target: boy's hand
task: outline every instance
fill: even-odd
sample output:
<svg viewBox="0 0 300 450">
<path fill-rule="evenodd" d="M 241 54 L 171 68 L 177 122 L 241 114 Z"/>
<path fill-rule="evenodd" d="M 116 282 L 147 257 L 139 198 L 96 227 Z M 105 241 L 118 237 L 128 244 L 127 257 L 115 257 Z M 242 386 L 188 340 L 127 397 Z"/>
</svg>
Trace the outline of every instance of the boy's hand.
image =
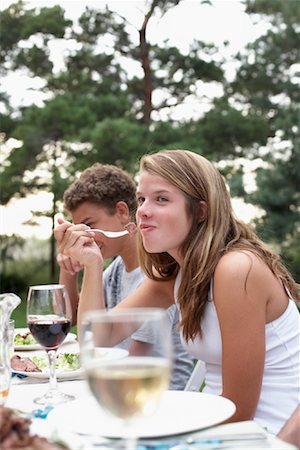
<svg viewBox="0 0 300 450">
<path fill-rule="evenodd" d="M 92 233 L 86 233 L 86 230 L 90 230 L 90 228 L 84 224 L 79 224 L 75 225 L 60 218 L 58 220 L 58 226 L 54 229 L 54 234 L 59 246 L 59 253 L 65 257 L 68 257 L 72 259 L 71 265 L 76 264 L 77 267 L 89 266 L 96 264 L 99 265 L 103 264 L 103 260 L 101 252 L 95 241 Z"/>
<path fill-rule="evenodd" d="M 78 261 L 75 261 L 71 258 L 61 253 L 58 253 L 57 258 L 57 262 L 60 267 L 60 269 L 72 275 L 74 275 L 81 271 L 83 269 L 83 265 Z"/>
<path fill-rule="evenodd" d="M 73 260 L 68 256 L 64 255 L 63 253 L 59 252 L 57 255 L 57 262 L 60 267 L 60 269 L 72 275 L 74 275 L 84 268 L 78 261 Z M 59 225 L 55 228 L 54 233 L 55 238 L 59 246 L 63 240 L 66 230 L 73 224 L 59 217 L 57 221 Z"/>
</svg>

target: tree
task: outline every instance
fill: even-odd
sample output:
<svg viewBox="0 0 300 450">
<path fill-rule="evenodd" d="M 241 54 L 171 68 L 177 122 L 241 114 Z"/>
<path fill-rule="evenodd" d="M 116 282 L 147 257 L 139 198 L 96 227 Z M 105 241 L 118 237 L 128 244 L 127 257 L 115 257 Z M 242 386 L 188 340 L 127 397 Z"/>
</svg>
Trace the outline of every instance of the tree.
<svg viewBox="0 0 300 450">
<path fill-rule="evenodd" d="M 299 132 L 298 114 L 299 92 L 296 86 L 296 63 L 299 59 L 299 11 L 296 0 L 289 0 L 287 8 L 285 0 L 253 0 L 246 2 L 247 12 L 259 20 L 270 23 L 268 31 L 236 58 L 239 68 L 233 83 L 224 78 L 224 59 L 216 47 L 210 43 L 194 41 L 186 55 L 166 42 L 161 46 L 152 44 L 147 33 L 150 21 L 165 14 L 179 4 L 180 0 L 150 0 L 143 3 L 145 10 L 139 29 L 134 29 L 119 15 L 105 7 L 95 10 L 87 8 L 81 16 L 77 26 L 64 18 L 62 7 L 28 9 L 24 3 L 19 2 L 2 12 L 2 49 L 0 53 L 3 74 L 13 70 L 28 74 L 41 82 L 44 99 L 42 106 L 33 105 L 16 109 L 12 108 L 4 92 L 0 98 L 6 109 L 1 123 L 5 145 L 12 137 L 21 141 L 21 146 L 12 148 L 2 167 L 1 203 L 6 204 L 12 198 L 45 188 L 53 193 L 52 218 L 59 205 L 64 187 L 72 181 L 75 175 L 95 161 L 117 164 L 134 173 L 140 154 L 160 148 L 189 148 L 215 161 L 226 160 L 228 164 L 223 170 L 234 192 L 261 207 L 267 213 L 257 221 L 258 230 L 264 233 L 266 238 L 284 242 L 286 246 L 299 227 L 299 188 L 299 142 L 296 137 Z M 174 120 L 173 109 L 192 97 L 200 105 L 207 96 L 196 88 L 200 81 L 222 87 L 224 95 L 209 100 L 209 108 L 194 120 Z M 261 157 L 268 166 L 260 169 L 256 175 L 258 191 L 249 195 L 243 184 L 243 172 L 236 162 L 242 158 L 255 159 Z M 49 43 L 55 39 L 63 39 L 68 45 L 63 68 L 54 72 Z M 283 180 L 279 173 L 287 173 L 293 166 L 297 167 L 295 176 L 290 182 L 290 187 L 278 196 L 276 208 L 270 194 L 274 188 L 281 189 Z M 289 228 L 281 227 L 282 234 L 274 238 L 274 230 L 278 229 L 280 215 L 285 214 L 288 202 Z M 128 69 L 128 62 L 142 69 L 137 75 L 132 75 Z M 54 258 L 54 241 L 52 241 L 52 258 Z"/>
<path fill-rule="evenodd" d="M 265 213 L 255 220 L 257 229 L 265 240 L 280 246 L 284 255 L 288 255 L 292 270 L 299 278 L 299 259 L 300 251 L 297 245 L 300 228 L 300 150 L 299 127 L 300 108 L 299 69 L 297 69 L 300 58 L 299 35 L 300 13 L 299 2 L 295 0 L 284 1 L 280 0 L 248 0 L 247 5 L 247 12 L 260 20 L 264 20 L 269 23 L 269 27 L 265 34 L 248 46 L 244 55 L 238 55 L 241 62 L 235 81 L 228 86 L 227 93 L 231 99 L 240 104 L 244 110 L 258 119 L 262 118 L 260 125 L 264 123 L 267 130 L 267 139 L 265 145 L 251 148 L 248 154 L 248 158 L 261 158 L 265 164 L 256 173 L 257 190 L 245 195 L 246 200 L 261 208 Z M 298 250 L 288 252 L 287 247 L 294 248 L 294 244 Z"/>
<path fill-rule="evenodd" d="M 140 40 L 138 46 L 132 42 L 126 22 L 107 8 L 96 10 L 87 8 L 79 19 L 79 28 L 64 18 L 64 12 L 61 7 L 28 9 L 22 0 L 2 12 L 2 49 L 0 55 L 2 63 L 2 75 L 11 71 L 21 71 L 43 81 L 44 103 L 42 107 L 34 105 L 13 111 L 5 94 L 2 99 L 7 111 L 3 116 L 2 127 L 6 142 L 12 137 L 19 140 L 21 147 L 12 148 L 4 163 L 1 175 L 1 201 L 4 205 L 13 197 L 19 197 L 42 189 L 53 192 L 53 207 L 49 213 L 53 221 L 64 188 L 76 173 L 96 161 L 115 163 L 133 171 L 139 156 L 151 147 L 151 134 L 152 92 L 164 85 L 165 91 L 170 90 L 170 94 L 164 98 L 160 105 L 156 103 L 155 110 L 167 106 L 169 96 L 171 107 L 177 95 L 179 102 L 192 91 L 190 86 L 202 75 L 206 80 L 222 80 L 223 71 L 213 62 L 199 61 L 199 49 L 203 50 L 203 45 L 194 45 L 193 51 L 187 58 L 176 49 L 151 46 L 147 40 L 147 27 L 149 21 L 156 11 L 163 15 L 170 7 L 177 5 L 180 0 L 146 2 L 147 9 L 140 30 L 134 30 L 139 34 Z M 64 68 L 58 73 L 54 72 L 50 52 L 50 42 L 56 38 L 78 43 L 77 48 L 66 55 Z M 144 74 L 142 78 L 130 77 L 120 62 L 129 59 L 141 64 Z M 165 64 L 169 54 L 172 62 L 161 78 L 153 72 L 151 64 L 156 66 L 156 72 Z M 99 43 L 112 39 L 109 51 L 99 50 Z M 186 70 L 186 76 L 175 82 L 174 74 Z M 54 267 L 54 239 L 51 244 L 52 267 Z M 61 166 L 61 160 L 68 163 Z"/>
<path fill-rule="evenodd" d="M 7 126 L 3 130 L 8 137 L 18 134 L 21 141 L 30 141 L 35 132 L 32 126 L 34 122 L 38 138 L 29 158 L 29 169 L 33 171 L 39 144 L 41 153 L 47 143 L 62 140 L 73 142 L 85 140 L 89 145 L 95 127 L 108 119 L 123 119 L 123 125 L 128 124 L 128 132 L 133 129 L 131 123 L 140 121 L 149 127 L 152 123 L 151 112 L 171 108 L 193 92 L 195 84 L 200 78 L 206 81 L 223 81 L 223 72 L 219 65 L 212 60 L 208 62 L 203 57 L 207 51 L 210 55 L 217 50 L 213 46 L 195 42 L 188 55 L 183 55 L 177 48 L 151 46 L 147 40 L 147 28 L 149 21 L 154 14 L 165 14 L 169 8 L 177 5 L 180 0 L 164 1 L 154 0 L 145 3 L 147 9 L 139 30 L 133 30 L 140 36 L 139 45 L 134 44 L 125 21 L 107 8 L 100 10 L 94 10 L 87 8 L 79 19 L 80 28 L 76 28 L 63 18 L 63 10 L 59 7 L 27 10 L 21 1 L 3 12 L 3 52 L 2 57 L 5 63 L 5 70 L 18 69 L 26 70 L 34 76 L 42 77 L 44 82 L 43 92 L 49 96 L 42 108 L 30 107 L 21 111 L 21 126 L 14 127 L 9 121 L 12 111 L 6 116 Z M 79 45 L 78 50 L 71 51 L 65 58 L 65 68 L 58 73 L 53 73 L 53 65 L 50 59 L 49 45 L 50 37 L 64 38 Z M 119 62 L 134 61 L 142 66 L 144 74 L 142 78 L 131 77 Z M 152 96 L 158 89 L 164 91 L 162 100 L 152 105 Z M 109 38 L 113 40 L 109 50 L 99 52 L 99 46 Z M 15 186 L 20 191 L 17 181 L 21 182 L 25 167 L 19 164 L 18 175 Z M 18 33 L 14 34 L 10 28 L 12 24 L 18 27 Z M 27 45 L 18 46 L 20 39 Z M 13 151 L 8 161 L 14 159 Z M 4 200 L 11 198 L 8 192 Z M 29 121 L 30 127 L 22 126 Z M 24 153 L 30 150 L 24 146 Z M 144 142 L 144 132 L 140 142 Z M 12 168 L 6 172 L 11 175 Z M 89 148 L 87 144 L 84 153 Z M 110 159 L 115 158 L 110 153 Z M 81 156 L 78 151 L 77 158 Z"/>
</svg>

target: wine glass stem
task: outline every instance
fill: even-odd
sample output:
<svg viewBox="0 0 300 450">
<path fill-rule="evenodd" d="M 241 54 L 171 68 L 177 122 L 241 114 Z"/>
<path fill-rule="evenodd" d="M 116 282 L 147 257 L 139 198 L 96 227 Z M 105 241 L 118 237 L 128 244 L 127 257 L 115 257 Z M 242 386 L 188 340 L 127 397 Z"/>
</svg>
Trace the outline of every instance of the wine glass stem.
<svg viewBox="0 0 300 450">
<path fill-rule="evenodd" d="M 133 422 L 129 419 L 125 419 L 123 423 L 124 431 L 124 440 L 123 444 L 125 450 L 136 450 L 138 441 L 136 426 L 134 426 L 134 422 Z"/>
<path fill-rule="evenodd" d="M 47 350 L 48 357 L 49 361 L 49 371 L 50 375 L 49 380 L 50 386 L 50 390 L 56 390 L 57 388 L 57 381 L 55 368 L 56 354 L 56 350 Z"/>
<path fill-rule="evenodd" d="M 125 449 L 128 450 L 136 450 L 137 448 L 137 443 L 138 439 L 135 437 L 127 437 L 125 440 Z"/>
</svg>

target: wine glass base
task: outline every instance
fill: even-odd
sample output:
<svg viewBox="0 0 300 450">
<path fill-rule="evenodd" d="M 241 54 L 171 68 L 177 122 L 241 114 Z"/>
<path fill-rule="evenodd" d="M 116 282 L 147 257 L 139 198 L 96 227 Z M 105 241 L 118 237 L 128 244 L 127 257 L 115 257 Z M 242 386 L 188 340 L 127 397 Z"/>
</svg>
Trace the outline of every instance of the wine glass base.
<svg viewBox="0 0 300 450">
<path fill-rule="evenodd" d="M 100 449 L 107 450 L 136 450 L 139 448 L 138 445 L 138 441 L 136 440 L 128 440 L 121 438 L 119 439 L 114 439 L 110 442 L 102 442 L 96 439 L 93 443 L 91 444 Z M 144 448 L 142 444 L 140 448 Z"/>
<path fill-rule="evenodd" d="M 34 398 L 34 403 L 38 404 L 39 405 L 53 405 L 53 406 L 75 400 L 75 396 L 69 395 L 57 390 L 53 391 L 54 390 L 48 390 L 45 395 L 42 396 L 35 399 Z"/>
</svg>

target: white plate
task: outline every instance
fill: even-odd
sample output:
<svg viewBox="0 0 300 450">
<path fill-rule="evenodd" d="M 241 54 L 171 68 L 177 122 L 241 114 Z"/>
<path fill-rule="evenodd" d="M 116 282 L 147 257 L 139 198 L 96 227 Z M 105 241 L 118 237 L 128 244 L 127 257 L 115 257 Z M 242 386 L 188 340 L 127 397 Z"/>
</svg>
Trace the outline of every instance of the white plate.
<svg viewBox="0 0 300 450">
<path fill-rule="evenodd" d="M 97 356 L 97 358 L 101 357 L 101 359 L 109 360 L 116 359 L 121 359 L 128 356 L 129 352 L 125 349 L 116 347 L 96 347 L 95 352 Z"/>
<path fill-rule="evenodd" d="M 14 348 L 17 351 L 24 351 L 39 350 L 43 348 L 39 343 L 34 343 L 36 344 L 19 345 L 15 345 Z M 72 342 L 76 341 L 77 337 L 76 334 L 72 333 L 68 333 L 67 337 L 66 338 L 61 345 Z M 25 334 L 31 331 L 27 328 L 16 328 L 14 332 L 14 335 L 21 334 Z"/>
<path fill-rule="evenodd" d="M 83 377 L 84 371 L 81 367 L 80 369 L 71 371 L 61 371 L 58 369 L 56 369 L 56 376 L 58 380 L 63 379 L 71 380 Z M 45 369 L 44 371 L 40 372 L 28 372 L 13 370 L 13 373 L 15 373 L 19 375 L 23 375 L 29 377 L 43 379 L 48 379 L 49 377 L 49 371 Z"/>
<path fill-rule="evenodd" d="M 180 391 L 166 391 L 163 396 L 160 406 L 154 416 L 140 422 L 137 427 L 139 437 L 146 438 L 162 437 L 191 432 L 218 424 L 232 416 L 236 409 L 233 402 L 223 397 L 196 392 Z M 93 397 L 89 396 L 75 401 L 58 406 L 49 413 L 48 419 L 52 427 L 59 432 L 60 426 L 65 431 L 85 434 L 100 435 L 104 437 L 117 438 L 123 437 L 122 429 L 118 421 L 107 417 L 98 405 Z"/>
<path fill-rule="evenodd" d="M 58 368 L 57 367 L 56 372 L 57 379 L 66 379 L 70 380 L 79 378 L 83 377 L 85 371 L 81 368 L 74 370 L 63 371 L 63 370 Z M 29 372 L 14 370 L 13 368 L 13 372 L 17 374 L 29 377 L 43 379 L 48 379 L 49 377 L 49 369 L 48 367 L 40 369 L 43 371 L 39 372 Z M 44 351 L 42 352 L 36 352 L 35 351 L 34 356 L 46 356 L 45 352 Z M 20 354 L 16 353 L 20 356 L 22 357 L 25 355 L 18 353 Z M 67 352 L 70 353 L 76 353 L 74 352 Z M 64 352 L 59 352 L 62 353 Z"/>
<path fill-rule="evenodd" d="M 101 359 L 109 360 L 114 359 L 118 359 L 126 357 L 128 355 L 128 351 L 124 349 L 118 348 L 109 348 L 99 347 L 97 350 L 99 351 L 99 355 L 101 355 Z M 75 370 L 64 371 L 61 369 L 57 368 L 56 373 L 57 379 L 66 379 L 70 380 L 79 378 L 83 377 L 84 373 L 84 369 L 82 368 Z M 48 367 L 41 369 L 41 372 L 29 372 L 13 370 L 13 372 L 20 375 L 24 375 L 29 377 L 46 379 L 49 378 L 49 368 Z M 35 356 L 45 355 L 45 352 L 35 352 L 34 355 Z M 16 353 L 22 357 L 23 355 L 19 353 Z M 60 354 L 65 352 L 59 351 Z M 69 353 L 76 353 L 70 351 Z"/>
</svg>

